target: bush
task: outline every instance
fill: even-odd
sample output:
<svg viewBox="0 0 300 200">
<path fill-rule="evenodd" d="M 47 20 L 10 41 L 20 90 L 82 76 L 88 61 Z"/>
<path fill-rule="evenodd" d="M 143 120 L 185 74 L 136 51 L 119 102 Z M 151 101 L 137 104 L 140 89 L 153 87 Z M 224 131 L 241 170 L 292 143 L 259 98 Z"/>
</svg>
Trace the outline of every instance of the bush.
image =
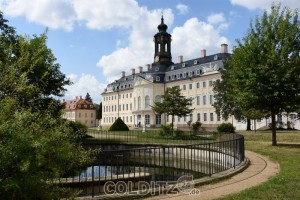
<svg viewBox="0 0 300 200">
<path fill-rule="evenodd" d="M 201 123 L 197 121 L 198 122 L 193 123 L 192 126 L 193 132 L 199 132 L 202 125 L 202 123 Z"/>
<path fill-rule="evenodd" d="M 113 123 L 109 129 L 109 131 L 129 131 L 129 130 L 128 126 L 124 123 L 122 119 L 119 117 L 120 118 L 116 118 L 118 119 Z"/>
<path fill-rule="evenodd" d="M 184 136 L 184 131 L 178 129 L 178 130 L 175 131 L 175 134 L 176 138 L 183 138 Z"/>
<path fill-rule="evenodd" d="M 86 135 L 88 129 L 87 126 L 79 122 L 69 121 L 66 122 L 68 128 L 69 128 L 71 134 L 75 140 L 76 141 L 80 141 L 84 138 L 87 137 L 87 133 Z"/>
<path fill-rule="evenodd" d="M 161 136 L 168 136 L 172 135 L 172 133 L 171 126 L 167 124 L 162 124 L 161 127 L 160 132 L 159 132 Z"/>
<path fill-rule="evenodd" d="M 228 133 L 234 133 L 235 131 L 235 127 L 230 123 L 222 123 L 222 124 L 218 126 L 217 130 L 219 131 L 217 132 Z"/>
</svg>

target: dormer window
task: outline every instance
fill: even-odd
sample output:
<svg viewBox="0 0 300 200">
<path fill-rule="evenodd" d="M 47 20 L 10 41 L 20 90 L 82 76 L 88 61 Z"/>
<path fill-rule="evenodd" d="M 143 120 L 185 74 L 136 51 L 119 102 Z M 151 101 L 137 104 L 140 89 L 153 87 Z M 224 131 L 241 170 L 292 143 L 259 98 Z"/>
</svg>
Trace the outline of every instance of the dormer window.
<svg viewBox="0 0 300 200">
<path fill-rule="evenodd" d="M 183 78 L 186 78 L 186 73 L 183 73 Z"/>
<path fill-rule="evenodd" d="M 189 71 L 189 73 L 190 78 L 193 74 L 192 70 L 190 73 Z"/>
<path fill-rule="evenodd" d="M 198 64 L 198 61 L 196 60 L 194 60 L 194 65 Z"/>
<path fill-rule="evenodd" d="M 156 76 L 156 81 L 159 82 L 160 81 L 160 77 L 158 76 Z"/>
<path fill-rule="evenodd" d="M 214 60 L 218 60 L 218 56 L 216 54 L 214 57 Z"/>
<path fill-rule="evenodd" d="M 199 68 L 196 72 L 197 75 L 200 75 L 200 70 Z"/>
<path fill-rule="evenodd" d="M 174 70 L 174 66 L 171 66 L 171 70 Z"/>
<path fill-rule="evenodd" d="M 186 67 L 186 63 L 182 63 L 182 67 Z"/>
<path fill-rule="evenodd" d="M 159 67 L 157 67 L 156 66 L 155 71 L 159 71 Z"/>
</svg>

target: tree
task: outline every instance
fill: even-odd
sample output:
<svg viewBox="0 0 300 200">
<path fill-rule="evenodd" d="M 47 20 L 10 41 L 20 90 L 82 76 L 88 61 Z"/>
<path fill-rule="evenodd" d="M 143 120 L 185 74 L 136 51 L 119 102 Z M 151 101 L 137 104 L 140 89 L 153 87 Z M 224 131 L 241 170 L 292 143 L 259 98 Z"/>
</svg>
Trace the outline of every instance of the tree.
<svg viewBox="0 0 300 200">
<path fill-rule="evenodd" d="M 89 93 L 87 93 L 85 97 L 85 101 L 86 100 L 89 102 L 93 103 L 93 101 Z"/>
<path fill-rule="evenodd" d="M 59 70 L 59 66 L 52 52 L 46 45 L 47 40 L 46 33 L 39 36 L 18 36 L 13 28 L 8 25 L 1 12 L 0 13 L 0 110 L 0 199 L 58 199 L 66 195 L 65 191 L 56 187 L 50 183 L 52 179 L 71 176 L 82 170 L 90 162 L 90 152 L 85 150 L 77 143 L 71 130 L 61 116 L 63 105 L 53 97 L 62 96 L 65 90 L 64 86 L 71 83 Z"/>
<path fill-rule="evenodd" d="M 222 79 L 226 84 L 227 96 L 234 107 L 239 108 L 242 112 L 252 109 L 271 116 L 272 122 L 272 145 L 277 145 L 276 134 L 276 114 L 283 112 L 287 112 L 299 109 L 300 101 L 300 38 L 298 10 L 291 10 L 287 8 L 281 8 L 280 5 L 273 5 L 270 14 L 266 10 L 261 18 L 257 17 L 254 22 L 251 22 L 248 32 L 241 40 L 237 40 L 237 45 L 233 50 L 233 54 L 225 64 L 226 72 L 222 75 Z"/>
<path fill-rule="evenodd" d="M 173 133 L 174 120 L 174 116 L 178 116 L 181 117 L 185 116 L 189 114 L 194 110 L 189 107 L 192 105 L 192 99 L 184 97 L 185 96 L 181 95 L 180 89 L 178 86 L 174 86 L 176 87 L 167 88 L 164 95 L 162 95 L 163 102 L 154 102 L 154 106 L 152 108 L 154 112 L 160 115 L 162 114 L 166 114 L 167 116 L 171 115 L 171 127 Z"/>
<path fill-rule="evenodd" d="M 129 131 L 129 128 L 128 127 L 120 117 L 119 118 L 118 117 L 114 123 L 113 123 L 109 129 L 109 131 Z"/>
<path fill-rule="evenodd" d="M 100 120 L 101 118 L 102 120 L 102 101 L 98 107 L 97 106 L 96 113 L 96 118 Z"/>
</svg>

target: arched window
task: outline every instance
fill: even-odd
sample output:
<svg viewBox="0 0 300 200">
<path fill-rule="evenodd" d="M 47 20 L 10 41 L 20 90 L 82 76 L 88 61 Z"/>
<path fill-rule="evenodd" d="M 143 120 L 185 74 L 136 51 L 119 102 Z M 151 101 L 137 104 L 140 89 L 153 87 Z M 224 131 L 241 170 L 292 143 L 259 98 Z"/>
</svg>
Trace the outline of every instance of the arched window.
<svg viewBox="0 0 300 200">
<path fill-rule="evenodd" d="M 141 97 L 139 95 L 138 100 L 138 110 L 141 110 Z"/>
<path fill-rule="evenodd" d="M 158 52 L 162 51 L 161 50 L 161 46 L 159 42 L 158 42 L 157 46 L 158 44 Z"/>
<path fill-rule="evenodd" d="M 164 46 L 165 48 L 165 52 L 169 51 L 168 50 L 168 43 L 166 42 Z"/>
<path fill-rule="evenodd" d="M 149 95 L 146 95 L 145 98 L 145 108 L 149 108 L 150 106 L 150 99 Z"/>
<path fill-rule="evenodd" d="M 158 94 L 155 98 L 155 102 L 161 102 L 161 96 L 159 95 Z"/>
</svg>

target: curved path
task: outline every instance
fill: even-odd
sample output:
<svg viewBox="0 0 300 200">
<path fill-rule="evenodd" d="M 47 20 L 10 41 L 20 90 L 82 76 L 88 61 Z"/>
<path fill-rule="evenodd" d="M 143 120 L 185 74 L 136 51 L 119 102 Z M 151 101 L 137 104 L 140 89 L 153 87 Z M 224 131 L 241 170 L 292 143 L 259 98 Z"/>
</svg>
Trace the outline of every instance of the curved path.
<svg viewBox="0 0 300 200">
<path fill-rule="evenodd" d="M 271 160 L 267 157 L 261 155 L 250 151 L 246 151 L 246 156 L 250 161 L 250 165 L 244 171 L 225 180 L 217 183 L 196 187 L 199 192 L 198 194 L 185 194 L 181 193 L 174 195 L 169 194 L 165 195 L 154 196 L 146 199 L 156 200 L 154 199 L 168 199 L 183 200 L 181 199 L 190 200 L 207 200 L 216 199 L 233 193 L 237 193 L 248 188 L 255 186 L 267 181 L 267 180 L 275 175 L 279 172 L 279 165 Z"/>
</svg>

